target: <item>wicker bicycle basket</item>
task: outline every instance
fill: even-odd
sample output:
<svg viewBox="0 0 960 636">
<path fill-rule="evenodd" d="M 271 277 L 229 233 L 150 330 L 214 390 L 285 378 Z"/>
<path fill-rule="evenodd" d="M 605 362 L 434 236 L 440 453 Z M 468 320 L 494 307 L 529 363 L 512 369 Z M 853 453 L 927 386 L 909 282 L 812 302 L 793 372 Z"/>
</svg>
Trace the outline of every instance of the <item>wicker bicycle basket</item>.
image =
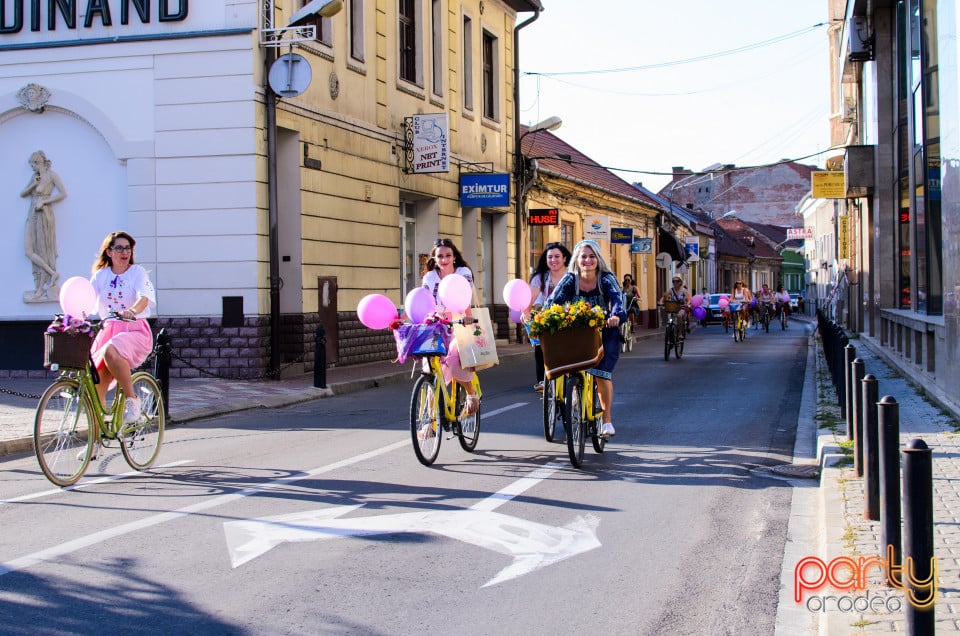
<svg viewBox="0 0 960 636">
<path fill-rule="evenodd" d="M 92 337 L 88 334 L 70 334 L 62 332 L 44 332 L 44 368 L 48 369 L 55 364 L 61 367 L 80 369 L 85 368 L 89 360 Z"/>
<path fill-rule="evenodd" d="M 675 313 L 679 312 L 681 305 L 679 302 L 671 300 L 664 300 L 663 305 L 665 313 Z"/>
<path fill-rule="evenodd" d="M 538 335 L 544 358 L 545 375 L 548 380 L 564 374 L 594 367 L 602 360 L 604 354 L 601 336 L 601 332 L 596 329 L 587 327 L 580 327 L 562 330 L 552 334 L 544 333 Z"/>
</svg>

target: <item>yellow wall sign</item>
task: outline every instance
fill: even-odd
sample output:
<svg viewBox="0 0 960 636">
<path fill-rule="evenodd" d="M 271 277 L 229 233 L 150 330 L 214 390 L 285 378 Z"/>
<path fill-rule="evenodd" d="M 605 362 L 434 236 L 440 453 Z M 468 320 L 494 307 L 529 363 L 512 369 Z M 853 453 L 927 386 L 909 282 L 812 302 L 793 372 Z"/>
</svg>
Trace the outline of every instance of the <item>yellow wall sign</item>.
<svg viewBox="0 0 960 636">
<path fill-rule="evenodd" d="M 849 216 L 839 216 L 838 221 L 839 257 L 841 259 L 846 259 L 850 258 L 850 241 Z"/>
<path fill-rule="evenodd" d="M 815 171 L 811 173 L 812 198 L 845 198 L 845 177 L 843 172 L 837 171 Z"/>
</svg>

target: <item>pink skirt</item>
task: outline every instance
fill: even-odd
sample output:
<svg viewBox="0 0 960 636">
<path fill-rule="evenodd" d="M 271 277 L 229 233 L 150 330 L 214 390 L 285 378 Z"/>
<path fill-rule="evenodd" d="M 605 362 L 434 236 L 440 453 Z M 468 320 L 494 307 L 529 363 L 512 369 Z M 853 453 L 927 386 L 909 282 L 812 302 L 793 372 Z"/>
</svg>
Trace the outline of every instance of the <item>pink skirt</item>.
<svg viewBox="0 0 960 636">
<path fill-rule="evenodd" d="M 139 319 L 133 322 L 129 322 L 118 320 L 110 320 L 104 321 L 102 327 L 94 341 L 91 348 L 94 365 L 99 368 L 102 364 L 107 345 L 112 345 L 117 351 L 129 364 L 131 369 L 140 366 L 150 354 L 153 348 L 153 335 L 147 320 Z"/>
</svg>

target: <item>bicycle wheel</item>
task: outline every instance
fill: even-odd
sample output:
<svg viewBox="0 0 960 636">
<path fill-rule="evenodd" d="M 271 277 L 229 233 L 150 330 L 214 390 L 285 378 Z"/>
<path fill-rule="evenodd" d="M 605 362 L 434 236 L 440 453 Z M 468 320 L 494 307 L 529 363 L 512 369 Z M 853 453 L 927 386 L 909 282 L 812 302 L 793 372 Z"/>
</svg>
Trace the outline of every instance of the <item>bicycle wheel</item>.
<svg viewBox="0 0 960 636">
<path fill-rule="evenodd" d="M 434 375 L 421 375 L 415 382 L 411 398 L 410 415 L 410 422 L 413 447 L 418 460 L 425 466 L 431 466 L 438 456 L 443 431 L 437 410 L 437 400 L 435 380 Z"/>
<path fill-rule="evenodd" d="M 482 403 L 474 414 L 460 419 L 454 426 L 461 447 L 468 452 L 473 452 L 477 446 L 480 430 L 480 426 Z M 456 412 L 458 415 L 463 412 L 464 405 L 466 401 L 466 391 L 463 386 L 456 384 Z"/>
<path fill-rule="evenodd" d="M 632 351 L 634 347 L 635 340 L 634 325 L 628 318 L 627 323 L 627 337 L 625 345 L 626 345 L 626 351 Z"/>
<path fill-rule="evenodd" d="M 668 323 L 665 328 L 664 341 L 664 360 L 668 361 L 669 359 L 674 340 L 674 326 L 672 323 Z"/>
<path fill-rule="evenodd" d="M 593 388 L 594 417 L 589 427 L 592 444 L 596 453 L 603 453 L 605 448 L 606 439 L 600 435 L 600 430 L 602 425 L 603 413 L 599 398 L 599 393 L 596 381 L 594 378 Z"/>
<path fill-rule="evenodd" d="M 787 315 L 785 311 L 781 310 L 780 315 L 780 319 L 781 329 L 782 331 L 786 329 L 787 325 L 787 319 L 788 321 Z"/>
<path fill-rule="evenodd" d="M 547 442 L 553 442 L 555 437 L 556 425 L 559 420 L 562 424 L 563 417 L 562 412 L 562 403 L 557 394 L 557 380 L 544 380 L 544 390 L 542 394 L 543 420 L 543 424 L 544 436 Z"/>
<path fill-rule="evenodd" d="M 763 325 L 765 332 L 769 333 L 770 319 L 769 313 L 766 310 L 763 315 Z"/>
<path fill-rule="evenodd" d="M 744 342 L 747 329 L 747 322 L 745 319 L 741 319 L 738 324 L 739 340 L 740 342 Z"/>
<path fill-rule="evenodd" d="M 571 463 L 576 468 L 580 468 L 582 464 L 586 441 L 587 423 L 582 413 L 582 380 L 578 375 L 568 376 L 566 383 L 563 415 L 566 432 L 568 451 Z"/>
<path fill-rule="evenodd" d="M 163 405 L 161 389 L 155 378 L 147 372 L 133 373 L 132 380 L 134 395 L 140 399 L 141 409 L 141 416 L 134 424 L 123 424 L 120 432 L 122 441 L 121 446 L 122 453 L 129 466 L 136 470 L 145 470 L 153 464 L 159 454 L 165 428 L 165 413 Z"/>
<path fill-rule="evenodd" d="M 72 485 L 83 475 L 89 464 L 96 435 L 92 428 L 96 426 L 92 413 L 92 408 L 84 397 L 79 384 L 76 380 L 62 379 L 49 386 L 39 400 L 34 421 L 33 446 L 42 472 L 53 483 L 62 487 Z"/>
<path fill-rule="evenodd" d="M 676 359 L 680 359 L 683 354 L 685 342 L 685 338 L 678 338 L 675 343 L 674 352 Z"/>
</svg>

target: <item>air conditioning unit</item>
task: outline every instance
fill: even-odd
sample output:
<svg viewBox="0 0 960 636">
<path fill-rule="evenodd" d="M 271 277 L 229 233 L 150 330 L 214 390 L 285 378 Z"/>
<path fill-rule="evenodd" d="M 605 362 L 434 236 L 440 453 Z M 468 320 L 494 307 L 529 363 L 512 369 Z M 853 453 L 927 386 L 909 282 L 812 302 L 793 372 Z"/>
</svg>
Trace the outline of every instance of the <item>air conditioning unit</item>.
<svg viewBox="0 0 960 636">
<path fill-rule="evenodd" d="M 866 17 L 852 17 L 847 23 L 848 49 L 848 57 L 851 62 L 869 61 L 873 59 L 872 44 L 872 38 L 868 31 L 868 27 Z"/>
</svg>

